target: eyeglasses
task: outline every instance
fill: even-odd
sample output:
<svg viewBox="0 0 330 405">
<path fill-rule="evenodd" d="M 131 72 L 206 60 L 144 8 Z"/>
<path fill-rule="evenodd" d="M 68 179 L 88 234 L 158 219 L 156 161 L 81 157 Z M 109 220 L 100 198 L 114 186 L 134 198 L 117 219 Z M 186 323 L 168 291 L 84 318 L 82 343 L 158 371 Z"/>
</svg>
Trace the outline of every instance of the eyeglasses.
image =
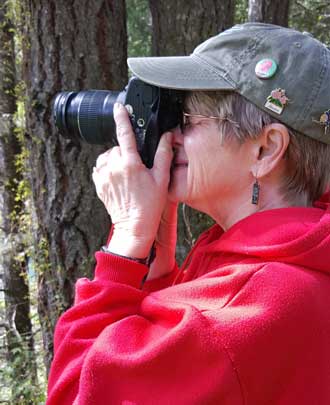
<svg viewBox="0 0 330 405">
<path fill-rule="evenodd" d="M 182 114 L 182 120 L 181 127 L 182 133 L 186 127 L 191 124 L 190 122 L 190 118 L 196 118 L 207 119 L 216 120 L 221 122 L 225 121 L 229 122 L 237 127 L 239 127 L 239 124 L 236 122 L 227 117 L 208 116 L 200 114 L 192 114 L 184 112 Z"/>
<path fill-rule="evenodd" d="M 184 112 L 183 113 L 182 112 L 183 116 L 182 122 L 184 126 L 189 124 L 189 119 L 192 118 L 196 118 L 209 119 L 221 121 L 227 121 L 237 126 L 239 126 L 239 124 L 235 121 L 234 121 L 227 117 L 212 116 L 208 116 L 200 114 L 192 114 Z"/>
</svg>

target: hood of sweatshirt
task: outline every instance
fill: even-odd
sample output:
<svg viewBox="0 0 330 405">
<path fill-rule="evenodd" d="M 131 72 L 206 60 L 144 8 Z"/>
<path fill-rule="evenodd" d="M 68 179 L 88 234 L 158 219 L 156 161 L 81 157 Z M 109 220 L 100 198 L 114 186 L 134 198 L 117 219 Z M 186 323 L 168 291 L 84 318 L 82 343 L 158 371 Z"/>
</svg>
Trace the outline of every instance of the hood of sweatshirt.
<svg viewBox="0 0 330 405">
<path fill-rule="evenodd" d="M 233 256 L 240 260 L 251 258 L 257 258 L 261 260 L 287 263 L 299 265 L 313 270 L 325 272 L 330 274 L 330 192 L 315 203 L 313 207 L 294 207 L 269 210 L 256 213 L 243 219 L 235 224 L 227 231 L 223 232 L 219 225 L 212 226 L 201 244 L 205 254 L 219 254 Z"/>
</svg>

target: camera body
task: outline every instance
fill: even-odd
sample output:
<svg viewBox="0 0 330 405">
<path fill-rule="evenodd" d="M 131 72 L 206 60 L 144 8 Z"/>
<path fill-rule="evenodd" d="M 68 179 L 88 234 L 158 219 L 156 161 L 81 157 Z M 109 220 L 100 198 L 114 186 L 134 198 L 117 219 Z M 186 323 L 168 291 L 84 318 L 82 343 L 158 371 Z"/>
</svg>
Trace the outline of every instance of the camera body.
<svg viewBox="0 0 330 405">
<path fill-rule="evenodd" d="M 115 124 L 113 117 L 113 108 L 116 101 L 126 106 L 135 135 L 138 151 L 144 163 L 148 168 L 152 167 L 155 154 L 161 135 L 165 132 L 176 127 L 181 124 L 182 116 L 183 92 L 175 90 L 161 88 L 146 83 L 135 77 L 132 77 L 123 91 L 119 92 L 103 90 L 91 90 L 76 92 L 62 92 L 56 95 L 53 108 L 53 113 L 55 124 L 61 134 L 70 139 L 82 139 L 88 143 L 112 146 L 118 145 Z"/>
</svg>

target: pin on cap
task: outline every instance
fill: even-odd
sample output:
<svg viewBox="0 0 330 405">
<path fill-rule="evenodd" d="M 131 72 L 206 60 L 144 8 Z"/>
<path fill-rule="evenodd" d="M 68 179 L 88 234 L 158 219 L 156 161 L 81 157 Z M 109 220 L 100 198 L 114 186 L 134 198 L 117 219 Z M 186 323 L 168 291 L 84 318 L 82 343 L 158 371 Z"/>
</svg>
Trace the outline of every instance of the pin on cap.
<svg viewBox="0 0 330 405">
<path fill-rule="evenodd" d="M 267 100 L 265 104 L 265 107 L 274 112 L 280 115 L 283 111 L 284 108 L 289 101 L 288 97 L 285 94 L 285 90 L 280 88 L 274 89 L 267 98 Z"/>
<path fill-rule="evenodd" d="M 315 122 L 319 124 L 324 126 L 325 135 L 326 133 L 327 135 L 327 131 L 330 130 L 330 109 L 328 109 L 321 115 L 319 121 L 313 120 Z"/>
<path fill-rule="evenodd" d="M 152 57 L 129 58 L 128 63 L 133 73 L 143 81 L 162 88 L 193 91 L 219 90 L 236 92 L 258 107 L 276 116 L 284 124 L 304 135 L 330 145 L 330 129 L 329 116 L 326 112 L 321 116 L 324 110 L 329 110 L 330 78 L 330 49 L 320 42 L 295 30 L 275 25 L 259 23 L 244 23 L 206 40 L 203 44 L 196 47 L 192 54 L 188 56 Z M 277 90 L 281 94 L 274 95 L 273 91 Z"/>
<path fill-rule="evenodd" d="M 255 73 L 258 78 L 263 79 L 268 79 L 274 76 L 277 70 L 277 65 L 276 63 L 273 59 L 267 58 L 261 60 L 256 64 L 255 69 Z"/>
</svg>

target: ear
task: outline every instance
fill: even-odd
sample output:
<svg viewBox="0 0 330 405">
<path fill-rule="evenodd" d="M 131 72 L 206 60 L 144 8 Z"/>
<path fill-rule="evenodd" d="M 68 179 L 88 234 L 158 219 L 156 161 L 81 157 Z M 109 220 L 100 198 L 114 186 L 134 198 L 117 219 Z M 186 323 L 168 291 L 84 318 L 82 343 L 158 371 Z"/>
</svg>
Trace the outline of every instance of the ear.
<svg viewBox="0 0 330 405">
<path fill-rule="evenodd" d="M 255 158 L 252 170 L 253 176 L 259 179 L 274 171 L 279 165 L 286 151 L 290 141 L 290 138 L 288 130 L 283 124 L 273 123 L 264 127 L 262 132 L 259 137 L 255 141 L 253 149 Z"/>
</svg>

